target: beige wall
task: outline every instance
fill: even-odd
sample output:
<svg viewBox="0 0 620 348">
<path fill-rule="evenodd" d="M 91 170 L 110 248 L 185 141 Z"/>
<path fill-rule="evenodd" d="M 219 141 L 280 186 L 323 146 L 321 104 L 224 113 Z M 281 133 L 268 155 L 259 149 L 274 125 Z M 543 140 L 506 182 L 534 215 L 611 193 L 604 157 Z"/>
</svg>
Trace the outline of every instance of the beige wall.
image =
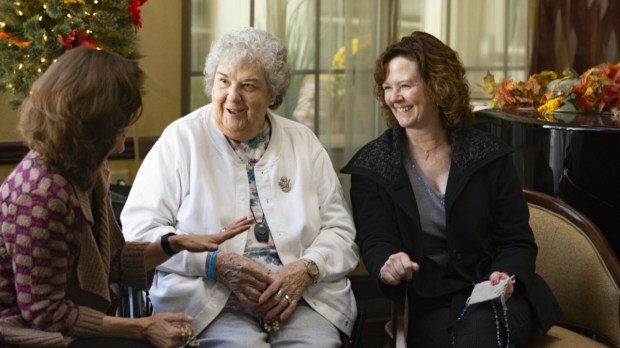
<svg viewBox="0 0 620 348">
<path fill-rule="evenodd" d="M 159 136 L 165 127 L 175 119 L 181 116 L 181 31 L 182 1 L 149 1 L 142 6 L 143 27 L 139 30 L 140 50 L 144 57 L 140 61 L 140 65 L 147 75 L 144 100 L 144 111 L 141 120 L 130 130 L 129 137 L 154 137 Z M 7 104 L 8 96 L 0 93 L 0 142 L 13 142 L 21 140 L 16 131 L 17 113 L 9 108 Z M 128 160 L 120 160 L 110 162 L 110 170 L 127 170 L 132 181 L 140 162 Z M 2 165 L 0 169 L 0 179 L 5 178 L 15 165 Z"/>
</svg>

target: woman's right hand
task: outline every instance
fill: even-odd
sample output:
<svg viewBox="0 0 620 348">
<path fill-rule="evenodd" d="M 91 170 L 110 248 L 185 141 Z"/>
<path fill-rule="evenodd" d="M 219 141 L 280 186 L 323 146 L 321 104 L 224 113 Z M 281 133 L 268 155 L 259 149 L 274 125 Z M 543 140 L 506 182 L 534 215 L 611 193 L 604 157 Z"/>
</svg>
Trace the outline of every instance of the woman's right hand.
<svg viewBox="0 0 620 348">
<path fill-rule="evenodd" d="M 176 348 L 184 346 L 192 337 L 183 337 L 180 325 L 186 324 L 189 325 L 193 319 L 189 316 L 182 313 L 158 313 L 151 316 L 138 319 L 144 322 L 143 329 L 141 333 L 142 339 L 145 339 L 158 348 Z"/>
<path fill-rule="evenodd" d="M 258 300 L 262 293 L 273 281 L 269 274 L 269 270 L 263 267 L 249 258 L 234 253 L 226 252 L 220 252 L 215 259 L 215 275 L 217 280 L 222 282 L 244 303 L 254 308 L 258 306 Z"/>
<path fill-rule="evenodd" d="M 403 279 L 408 283 L 412 282 L 413 273 L 419 270 L 420 268 L 419 264 L 412 261 L 407 254 L 403 252 L 390 255 L 390 256 L 380 270 L 380 278 L 382 282 L 388 285 L 399 285 Z"/>
</svg>

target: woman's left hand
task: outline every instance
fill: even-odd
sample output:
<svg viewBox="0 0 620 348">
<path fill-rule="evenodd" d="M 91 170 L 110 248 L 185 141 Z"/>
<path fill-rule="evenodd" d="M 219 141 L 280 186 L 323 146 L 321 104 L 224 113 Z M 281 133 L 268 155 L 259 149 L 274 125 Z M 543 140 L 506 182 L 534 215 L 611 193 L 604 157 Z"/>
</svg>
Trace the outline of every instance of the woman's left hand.
<svg viewBox="0 0 620 348">
<path fill-rule="evenodd" d="M 510 278 L 509 274 L 505 272 L 494 272 L 490 275 L 489 279 L 492 285 L 496 285 L 500 282 L 498 281 L 505 279 Z M 506 302 L 511 297 L 514 291 L 514 283 L 515 283 L 514 279 L 511 281 L 509 281 L 505 289 L 505 290 L 504 294 Z"/>
<path fill-rule="evenodd" d="M 270 318 L 277 317 L 281 320 L 285 319 L 293 313 L 306 288 L 312 284 L 312 279 L 307 272 L 304 262 L 299 260 L 284 266 L 278 273 L 271 285 L 263 292 L 258 301 L 259 305 L 258 310 L 265 313 L 265 318 Z"/>
</svg>

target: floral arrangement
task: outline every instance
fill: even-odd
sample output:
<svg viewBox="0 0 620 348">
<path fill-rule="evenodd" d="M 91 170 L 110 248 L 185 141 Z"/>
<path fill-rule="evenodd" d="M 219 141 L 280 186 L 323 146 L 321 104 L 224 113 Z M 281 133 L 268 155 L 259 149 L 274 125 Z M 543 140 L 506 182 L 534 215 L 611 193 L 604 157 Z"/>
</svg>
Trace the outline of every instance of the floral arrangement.
<svg viewBox="0 0 620 348">
<path fill-rule="evenodd" d="M 496 83 L 493 75 L 489 73 L 485 76 L 483 84 L 477 86 L 492 96 L 490 108 L 497 108 L 512 109 L 528 107 L 534 108 L 545 116 L 557 111 L 574 112 L 609 113 L 620 117 L 620 62 L 616 64 L 602 64 L 589 69 L 579 77 L 572 69 L 565 70 L 559 79 L 557 73 L 550 71 L 546 71 L 530 76 L 527 82 L 518 82 L 505 77 L 500 83 Z"/>
<path fill-rule="evenodd" d="M 9 91 L 13 95 L 9 103 L 16 110 L 29 92 L 31 84 L 63 53 L 79 46 L 89 46 L 116 52 L 127 58 L 136 59 L 140 57 L 137 47 L 137 31 L 142 25 L 140 7 L 148 0 L 0 0 L 0 92 Z"/>
</svg>

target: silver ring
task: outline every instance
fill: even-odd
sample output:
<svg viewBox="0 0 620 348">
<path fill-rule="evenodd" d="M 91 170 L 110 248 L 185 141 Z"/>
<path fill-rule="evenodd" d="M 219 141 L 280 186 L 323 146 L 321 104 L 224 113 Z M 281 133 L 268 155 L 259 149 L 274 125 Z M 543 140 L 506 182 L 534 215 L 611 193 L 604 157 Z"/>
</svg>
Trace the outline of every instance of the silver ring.
<svg viewBox="0 0 620 348">
<path fill-rule="evenodd" d="M 277 296 L 282 297 L 283 293 L 281 289 L 277 291 Z"/>
<path fill-rule="evenodd" d="M 284 298 L 288 301 L 289 305 L 292 301 L 291 298 L 287 295 L 284 295 Z"/>
</svg>

